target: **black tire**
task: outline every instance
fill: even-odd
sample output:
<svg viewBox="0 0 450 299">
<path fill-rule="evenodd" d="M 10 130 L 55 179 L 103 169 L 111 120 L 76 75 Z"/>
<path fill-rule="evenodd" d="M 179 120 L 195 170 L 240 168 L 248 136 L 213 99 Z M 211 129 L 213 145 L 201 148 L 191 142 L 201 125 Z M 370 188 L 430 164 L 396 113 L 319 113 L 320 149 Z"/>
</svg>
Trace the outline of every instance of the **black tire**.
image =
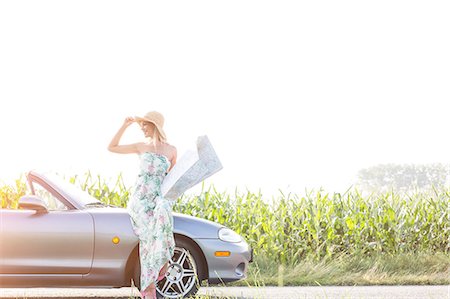
<svg viewBox="0 0 450 299">
<path fill-rule="evenodd" d="M 141 272 L 139 255 L 139 251 L 137 249 L 137 256 L 135 259 L 135 265 L 133 268 L 133 275 L 131 285 L 135 287 L 140 290 L 140 272 Z"/>
</svg>

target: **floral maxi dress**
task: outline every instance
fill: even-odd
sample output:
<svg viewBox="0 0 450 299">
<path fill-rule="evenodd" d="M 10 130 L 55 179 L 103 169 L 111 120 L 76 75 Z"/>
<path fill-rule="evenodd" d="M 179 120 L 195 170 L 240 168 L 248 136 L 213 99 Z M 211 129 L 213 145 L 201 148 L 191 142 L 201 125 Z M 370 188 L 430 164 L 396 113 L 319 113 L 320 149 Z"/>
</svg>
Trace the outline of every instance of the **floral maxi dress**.
<svg viewBox="0 0 450 299">
<path fill-rule="evenodd" d="M 141 274 L 140 278 L 141 286 L 141 291 L 144 291 L 152 283 L 156 283 L 160 270 L 167 261 L 173 256 L 175 244 L 174 240 L 173 229 L 172 202 L 161 196 L 161 184 L 170 166 L 170 162 L 166 156 L 150 152 L 145 152 L 139 155 L 140 159 L 140 169 L 133 193 L 127 207 L 128 211 L 134 231 L 139 238 L 139 249 L 141 268 Z"/>
</svg>

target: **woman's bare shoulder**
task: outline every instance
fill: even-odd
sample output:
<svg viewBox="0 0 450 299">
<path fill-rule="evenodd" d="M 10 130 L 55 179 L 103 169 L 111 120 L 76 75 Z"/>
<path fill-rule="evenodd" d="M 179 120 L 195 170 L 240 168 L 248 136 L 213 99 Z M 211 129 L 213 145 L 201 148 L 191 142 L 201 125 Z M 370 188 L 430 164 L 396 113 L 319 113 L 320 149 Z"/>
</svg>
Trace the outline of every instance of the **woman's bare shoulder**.
<svg viewBox="0 0 450 299">
<path fill-rule="evenodd" d="M 167 145 L 171 150 L 175 150 L 176 152 L 176 147 L 175 146 L 171 144 L 167 144 Z"/>
<path fill-rule="evenodd" d="M 176 147 L 174 145 L 168 144 L 167 145 L 168 151 L 176 155 L 177 151 Z"/>
<path fill-rule="evenodd" d="M 176 160 L 177 155 L 177 151 L 176 147 L 170 144 L 166 143 L 166 147 L 165 152 L 166 152 L 168 157 L 170 157 L 171 161 L 174 157 Z"/>
</svg>

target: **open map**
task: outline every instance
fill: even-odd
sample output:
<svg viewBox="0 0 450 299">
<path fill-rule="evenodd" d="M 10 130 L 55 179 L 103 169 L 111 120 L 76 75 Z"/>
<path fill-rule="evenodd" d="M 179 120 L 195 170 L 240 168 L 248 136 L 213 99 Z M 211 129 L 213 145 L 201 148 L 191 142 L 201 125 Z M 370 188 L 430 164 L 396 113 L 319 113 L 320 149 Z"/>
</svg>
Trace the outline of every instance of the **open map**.
<svg viewBox="0 0 450 299">
<path fill-rule="evenodd" d="M 168 199 L 175 200 L 182 195 L 185 191 L 204 180 L 210 176 L 223 168 L 221 163 L 212 146 L 207 136 L 207 135 L 198 137 L 197 142 L 197 149 L 188 151 L 180 158 L 172 169 L 165 178 L 161 186 L 162 195 Z"/>
</svg>

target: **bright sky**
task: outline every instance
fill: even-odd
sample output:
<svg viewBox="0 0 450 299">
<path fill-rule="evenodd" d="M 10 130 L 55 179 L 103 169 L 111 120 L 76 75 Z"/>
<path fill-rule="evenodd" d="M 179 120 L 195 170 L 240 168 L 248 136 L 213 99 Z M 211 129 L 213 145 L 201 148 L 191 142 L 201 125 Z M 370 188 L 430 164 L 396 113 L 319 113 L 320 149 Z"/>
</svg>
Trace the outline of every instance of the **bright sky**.
<svg viewBox="0 0 450 299">
<path fill-rule="evenodd" d="M 89 169 L 106 177 L 114 177 L 121 171 L 131 185 L 137 172 L 137 157 L 110 153 L 105 149 L 126 116 L 141 115 L 156 109 L 166 116 L 165 129 L 171 143 L 178 147 L 179 156 L 194 144 L 198 135 L 208 135 L 225 168 L 205 182 L 214 184 L 221 190 L 239 187 L 270 194 L 278 189 L 302 193 L 307 188 L 324 188 L 329 191 L 341 191 L 351 186 L 359 169 L 382 163 L 450 163 L 450 114 L 446 104 L 450 99 L 450 2 L 445 1 L 182 1 L 0 1 L 0 133 L 0 179 L 7 180 L 31 169 L 48 170 L 66 174 L 83 173 Z M 136 124 L 124 135 L 124 142 L 140 142 L 142 135 Z"/>
</svg>

